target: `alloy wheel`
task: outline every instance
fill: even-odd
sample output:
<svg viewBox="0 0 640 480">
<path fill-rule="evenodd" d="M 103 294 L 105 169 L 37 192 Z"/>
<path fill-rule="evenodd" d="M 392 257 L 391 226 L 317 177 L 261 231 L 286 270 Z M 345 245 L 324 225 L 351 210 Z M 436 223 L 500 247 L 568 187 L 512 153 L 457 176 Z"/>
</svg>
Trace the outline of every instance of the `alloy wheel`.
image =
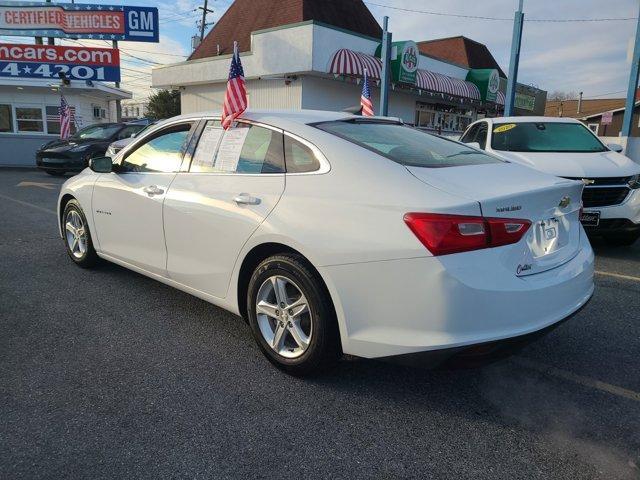
<svg viewBox="0 0 640 480">
<path fill-rule="evenodd" d="M 313 326 L 314 320 L 306 298 L 301 289 L 290 279 L 276 274 L 266 279 L 258 290 L 255 307 L 258 326 L 265 341 L 275 352 L 286 358 L 292 359 L 300 357 L 308 349 L 313 333 Z"/>
<path fill-rule="evenodd" d="M 75 258 L 79 259 L 83 258 L 87 251 L 87 231 L 86 226 L 81 216 L 77 210 L 69 210 L 65 220 L 65 228 L 67 245 L 71 253 Z"/>
</svg>

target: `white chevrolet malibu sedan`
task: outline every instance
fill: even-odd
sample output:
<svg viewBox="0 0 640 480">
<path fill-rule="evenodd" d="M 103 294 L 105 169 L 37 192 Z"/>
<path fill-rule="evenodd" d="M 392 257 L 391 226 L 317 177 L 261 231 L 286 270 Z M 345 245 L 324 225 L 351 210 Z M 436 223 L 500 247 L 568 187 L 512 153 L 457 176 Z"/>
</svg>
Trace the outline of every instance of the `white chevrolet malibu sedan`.
<svg viewBox="0 0 640 480">
<path fill-rule="evenodd" d="M 343 353 L 367 358 L 422 359 L 476 358 L 505 352 L 547 331 L 582 308 L 593 294 L 593 253 L 579 220 L 583 183 L 554 177 L 489 155 L 456 142 L 423 133 L 391 118 L 364 118 L 343 113 L 251 111 L 225 133 L 216 114 L 185 115 L 159 123 L 124 148 L 115 158 L 94 158 L 90 167 L 64 184 L 58 201 L 60 231 L 71 259 L 81 267 L 93 266 L 100 257 L 166 283 L 244 317 L 267 359 L 292 374 L 308 374 L 336 360 Z"/>
</svg>

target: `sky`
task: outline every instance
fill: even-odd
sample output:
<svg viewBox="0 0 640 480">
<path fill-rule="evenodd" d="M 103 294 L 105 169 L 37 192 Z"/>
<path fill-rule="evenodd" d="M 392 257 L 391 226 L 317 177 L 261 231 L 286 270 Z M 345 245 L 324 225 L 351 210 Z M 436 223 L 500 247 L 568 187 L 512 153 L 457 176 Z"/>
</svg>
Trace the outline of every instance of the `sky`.
<svg viewBox="0 0 640 480">
<path fill-rule="evenodd" d="M 628 50 L 635 34 L 636 20 L 602 20 L 614 18 L 636 18 L 638 13 L 638 0 L 524 0 L 525 23 L 524 27 L 518 81 L 549 91 L 584 92 L 584 98 L 623 97 L 626 91 L 630 66 L 628 59 Z M 412 39 L 416 41 L 462 35 L 486 44 L 504 71 L 508 72 L 514 10 L 518 7 L 516 0 L 364 0 L 380 24 L 385 15 L 390 17 L 389 24 L 394 40 Z M 203 4 L 203 0 L 106 0 L 80 0 L 84 3 L 124 5 L 158 6 L 160 14 L 160 43 L 121 42 L 123 77 L 122 88 L 132 91 L 138 100 L 147 97 L 154 91 L 150 89 L 151 67 L 185 60 L 190 52 L 191 37 L 199 32 L 196 23 L 201 17 L 201 11 L 196 8 Z M 207 17 L 209 22 L 216 22 L 233 1 L 229 0 L 209 0 L 209 8 L 215 11 Z M 32 43 L 32 38 L 0 37 L 0 42 Z M 79 40 L 84 45 L 106 46 L 99 41 Z M 452 15 L 491 17 L 497 20 L 457 17 Z M 562 21 L 576 19 L 598 19 L 590 22 Z M 403 9 L 445 14 L 439 15 L 408 11 Z"/>
</svg>

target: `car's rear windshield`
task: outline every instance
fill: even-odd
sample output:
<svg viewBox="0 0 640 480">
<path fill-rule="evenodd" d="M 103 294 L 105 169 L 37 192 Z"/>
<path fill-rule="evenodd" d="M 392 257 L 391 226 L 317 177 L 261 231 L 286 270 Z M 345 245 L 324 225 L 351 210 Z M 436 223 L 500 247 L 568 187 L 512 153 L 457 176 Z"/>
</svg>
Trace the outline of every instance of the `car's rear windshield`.
<svg viewBox="0 0 640 480">
<path fill-rule="evenodd" d="M 607 151 L 603 145 L 584 125 L 575 123 L 547 122 L 519 122 L 517 123 L 494 123 L 491 144 L 493 149 L 499 151 L 530 152 L 575 152 L 586 153 Z"/>
<path fill-rule="evenodd" d="M 426 167 L 447 167 L 496 163 L 501 161 L 477 150 L 449 140 L 429 134 L 405 125 L 383 121 L 348 120 L 317 123 L 315 126 L 320 129 L 377 153 L 405 166 Z"/>
</svg>

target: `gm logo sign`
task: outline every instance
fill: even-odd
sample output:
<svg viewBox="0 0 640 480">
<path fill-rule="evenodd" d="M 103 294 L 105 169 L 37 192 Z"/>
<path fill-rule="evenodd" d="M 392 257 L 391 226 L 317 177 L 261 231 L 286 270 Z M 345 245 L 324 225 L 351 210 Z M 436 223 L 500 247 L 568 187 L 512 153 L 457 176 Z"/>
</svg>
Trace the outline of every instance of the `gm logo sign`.
<svg viewBox="0 0 640 480">
<path fill-rule="evenodd" d="M 128 40 L 136 41 L 159 42 L 159 36 L 158 9 L 153 7 L 125 7 L 124 8 L 126 20 L 126 30 L 125 35 Z"/>
</svg>

